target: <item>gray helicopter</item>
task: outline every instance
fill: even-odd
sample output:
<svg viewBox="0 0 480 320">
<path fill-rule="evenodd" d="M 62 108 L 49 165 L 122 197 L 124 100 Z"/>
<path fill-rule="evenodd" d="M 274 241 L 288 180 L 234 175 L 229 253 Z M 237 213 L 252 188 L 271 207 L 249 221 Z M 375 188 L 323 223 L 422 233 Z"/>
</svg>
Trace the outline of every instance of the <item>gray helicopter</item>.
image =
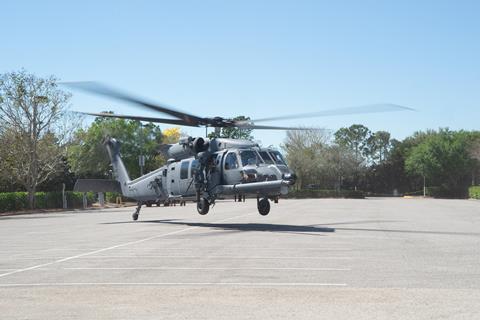
<svg viewBox="0 0 480 320">
<path fill-rule="evenodd" d="M 168 203 L 178 200 L 183 202 L 189 200 L 196 202 L 198 214 L 204 215 L 208 213 L 211 205 L 218 199 L 231 196 L 244 201 L 246 196 L 256 196 L 258 212 L 262 215 L 267 215 L 270 211 L 270 201 L 278 202 L 280 196 L 288 193 L 288 188 L 295 183 L 296 177 L 287 164 L 280 152 L 271 148 L 261 148 L 257 143 L 247 140 L 216 138 L 210 139 L 187 137 L 180 140 L 177 144 L 169 145 L 167 152 L 169 158 L 167 164 L 134 180 L 130 179 L 120 155 L 120 144 L 114 137 L 107 137 L 104 142 L 109 155 L 116 181 L 78 180 L 75 189 L 81 191 L 120 191 L 125 196 L 136 200 L 138 204 L 132 216 L 133 220 L 138 219 L 142 205 Z M 232 127 L 243 129 L 292 130 L 310 130 L 313 128 L 257 125 L 256 122 L 349 114 L 410 110 L 410 108 L 391 104 L 380 104 L 284 116 L 274 116 L 262 119 L 242 121 L 219 117 L 199 117 L 161 104 L 148 102 L 94 82 L 77 82 L 65 84 L 73 88 L 113 98 L 172 116 L 173 118 L 163 118 L 123 115 L 107 113 L 84 113 L 94 116 L 119 118 L 195 127 L 212 127 L 216 129 Z"/>
<path fill-rule="evenodd" d="M 130 180 L 129 176 L 120 156 L 120 143 L 113 138 L 107 138 L 104 143 L 107 149 L 113 168 L 114 173 L 122 194 L 138 201 L 138 205 L 133 215 L 133 219 L 137 221 L 142 204 L 153 203 L 170 203 L 176 200 L 184 201 L 191 200 L 197 202 L 197 210 L 200 215 L 208 214 L 210 206 L 220 197 L 231 196 L 241 199 L 248 195 L 256 195 L 258 211 L 261 215 L 267 215 L 270 210 L 270 200 L 277 202 L 280 195 L 288 193 L 288 187 L 295 183 L 295 176 L 288 167 L 278 151 L 271 149 L 260 149 L 257 144 L 247 140 L 221 139 L 221 138 L 206 140 L 200 137 L 196 138 L 189 137 L 183 139 L 177 144 L 171 146 L 168 151 L 169 159 L 167 164 L 153 171 L 134 180 Z"/>
</svg>

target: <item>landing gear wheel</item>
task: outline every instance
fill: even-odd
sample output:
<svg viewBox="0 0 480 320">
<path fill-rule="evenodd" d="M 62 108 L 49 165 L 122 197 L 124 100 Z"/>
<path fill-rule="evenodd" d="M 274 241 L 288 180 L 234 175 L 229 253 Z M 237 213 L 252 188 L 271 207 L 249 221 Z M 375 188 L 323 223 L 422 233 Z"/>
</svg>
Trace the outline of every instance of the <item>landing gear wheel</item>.
<svg viewBox="0 0 480 320">
<path fill-rule="evenodd" d="M 257 202 L 257 205 L 258 211 L 261 215 L 265 216 L 269 214 L 270 210 L 270 204 L 268 198 L 263 198 Z"/>
<path fill-rule="evenodd" d="M 197 202 L 197 210 L 200 215 L 206 215 L 209 211 L 210 204 L 206 198 L 203 198 L 198 201 L 200 202 Z"/>
<path fill-rule="evenodd" d="M 138 220 L 139 214 L 141 209 L 142 203 L 139 202 L 137 205 L 135 212 L 132 214 L 132 218 L 134 221 Z"/>
</svg>

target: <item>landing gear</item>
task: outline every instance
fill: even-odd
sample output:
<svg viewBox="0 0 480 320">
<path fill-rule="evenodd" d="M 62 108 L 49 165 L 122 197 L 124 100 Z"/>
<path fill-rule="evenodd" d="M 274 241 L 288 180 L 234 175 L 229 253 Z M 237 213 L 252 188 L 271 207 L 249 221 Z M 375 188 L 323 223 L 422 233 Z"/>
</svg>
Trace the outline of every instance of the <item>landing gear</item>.
<svg viewBox="0 0 480 320">
<path fill-rule="evenodd" d="M 142 204 L 140 203 L 139 202 L 135 211 L 132 215 L 132 219 L 135 221 L 137 221 L 139 216 L 140 211 Z"/>
<path fill-rule="evenodd" d="M 209 211 L 210 204 L 208 200 L 205 198 L 201 198 L 197 203 L 197 210 L 200 215 L 206 215 Z"/>
<path fill-rule="evenodd" d="M 238 197 L 235 193 L 234 200 L 236 202 L 245 202 L 245 197 L 247 196 L 239 194 Z"/>
<path fill-rule="evenodd" d="M 261 215 L 266 216 L 270 211 L 270 204 L 268 198 L 265 197 L 261 199 L 257 198 L 257 205 L 258 211 Z"/>
</svg>

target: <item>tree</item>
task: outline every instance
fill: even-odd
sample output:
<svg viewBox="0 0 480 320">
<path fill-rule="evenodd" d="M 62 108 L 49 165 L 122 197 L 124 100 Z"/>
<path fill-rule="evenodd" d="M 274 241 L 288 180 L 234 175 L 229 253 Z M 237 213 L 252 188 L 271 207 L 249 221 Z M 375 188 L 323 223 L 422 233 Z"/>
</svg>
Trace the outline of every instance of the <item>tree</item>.
<svg viewBox="0 0 480 320">
<path fill-rule="evenodd" d="M 345 147 L 334 144 L 327 147 L 322 154 L 323 161 L 321 170 L 324 172 L 323 175 L 329 178 L 330 183 L 326 186 L 337 189 L 341 189 L 344 183 L 344 180 L 350 180 L 354 177 L 358 164 L 355 154 L 349 149 Z"/>
<path fill-rule="evenodd" d="M 0 76 L 0 104 L 1 142 L 4 147 L 1 153 L 1 170 L 3 175 L 8 174 L 28 192 L 29 206 L 34 209 L 35 201 L 35 194 L 38 185 L 46 181 L 59 172 L 61 163 L 65 153 L 65 145 L 68 141 L 71 128 L 74 123 L 69 120 L 67 112 L 70 95 L 58 88 L 56 77 L 40 78 L 23 70 L 18 72 L 7 73 Z"/>
<path fill-rule="evenodd" d="M 469 153 L 472 159 L 474 159 L 475 165 L 472 171 L 472 185 L 475 185 L 479 180 L 480 162 L 480 132 L 476 132 L 472 133 L 471 143 L 469 149 Z"/>
<path fill-rule="evenodd" d="M 387 158 L 390 151 L 392 145 L 390 138 L 390 133 L 385 131 L 378 131 L 373 133 L 368 137 L 367 142 L 368 155 L 372 163 L 375 164 L 384 162 Z"/>
<path fill-rule="evenodd" d="M 84 177 L 90 177 L 105 178 L 111 176 L 110 165 L 110 161 L 103 143 L 104 139 L 108 136 L 115 138 L 121 143 L 121 149 L 122 159 L 131 177 L 137 177 L 141 174 L 138 162 L 138 156 L 145 155 L 145 172 L 149 172 L 158 168 L 165 163 L 165 158 L 158 153 L 158 148 L 162 141 L 163 137 L 160 129 L 157 125 L 150 123 L 143 125 L 138 121 L 121 119 L 97 117 L 91 125 L 86 129 L 79 129 L 75 134 L 73 143 L 69 146 L 68 153 L 68 160 L 71 167 L 77 176 Z"/>
<path fill-rule="evenodd" d="M 354 151 L 355 155 L 358 160 L 367 158 L 369 150 L 368 147 L 368 142 L 371 136 L 371 131 L 366 127 L 359 124 L 355 124 L 347 128 L 341 128 L 335 132 L 335 143 L 341 146 L 349 148 Z"/>
<path fill-rule="evenodd" d="M 316 183 L 319 179 L 320 156 L 322 152 L 326 147 L 329 138 L 325 131 L 315 130 L 290 130 L 286 132 L 286 138 L 281 148 L 285 150 L 288 163 L 297 176 L 297 187 L 300 188 L 309 183 Z"/>
<path fill-rule="evenodd" d="M 173 144 L 178 143 L 182 135 L 181 129 L 178 127 L 174 127 L 172 128 L 171 128 L 163 130 L 163 135 L 162 142 L 165 144 Z"/>
<path fill-rule="evenodd" d="M 355 189 L 364 181 L 364 174 L 367 164 L 370 163 L 370 145 L 372 133 L 367 127 L 359 124 L 355 124 L 347 128 L 341 128 L 335 132 L 335 143 L 340 146 L 352 150 L 355 156 L 356 166 L 354 176 L 352 180 L 352 183 Z"/>
<path fill-rule="evenodd" d="M 232 127 L 226 127 L 220 129 L 220 133 L 215 132 L 211 132 L 208 136 L 210 139 L 215 138 L 225 138 L 238 139 L 253 140 L 254 138 L 251 134 L 253 130 L 254 129 L 243 129 Z M 250 117 L 241 116 L 237 116 L 231 120 L 240 121 L 249 121 Z"/>
<path fill-rule="evenodd" d="M 349 149 L 345 147 L 330 143 L 330 136 L 326 131 L 316 130 L 309 130 L 299 131 L 293 130 L 287 132 L 287 136 L 282 147 L 286 152 L 286 155 L 289 165 L 298 177 L 297 187 L 301 188 L 308 184 L 313 184 L 323 188 L 333 189 L 331 188 L 340 189 L 344 180 L 351 180 L 357 164 L 354 153 Z"/>
<path fill-rule="evenodd" d="M 472 169 L 476 164 L 474 159 L 470 156 L 469 151 L 472 142 L 470 133 L 463 131 L 454 132 L 447 129 L 441 129 L 437 132 L 426 136 L 423 141 L 412 149 L 405 162 L 405 167 L 408 173 L 425 177 L 430 185 L 436 186 L 440 188 L 440 195 L 452 197 L 465 197 Z"/>
</svg>

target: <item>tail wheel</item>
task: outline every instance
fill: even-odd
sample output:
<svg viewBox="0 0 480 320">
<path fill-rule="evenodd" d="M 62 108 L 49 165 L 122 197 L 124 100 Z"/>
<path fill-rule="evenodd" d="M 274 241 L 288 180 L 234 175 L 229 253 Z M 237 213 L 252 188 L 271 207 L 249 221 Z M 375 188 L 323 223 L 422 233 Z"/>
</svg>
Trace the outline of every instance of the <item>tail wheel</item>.
<svg viewBox="0 0 480 320">
<path fill-rule="evenodd" d="M 200 215 L 206 215 L 209 211 L 210 204 L 206 198 L 201 198 L 197 203 L 197 210 Z"/>
<path fill-rule="evenodd" d="M 268 198 L 262 198 L 262 199 L 258 201 L 257 205 L 258 211 L 261 215 L 265 216 L 269 214 L 270 210 L 270 204 Z"/>
</svg>

